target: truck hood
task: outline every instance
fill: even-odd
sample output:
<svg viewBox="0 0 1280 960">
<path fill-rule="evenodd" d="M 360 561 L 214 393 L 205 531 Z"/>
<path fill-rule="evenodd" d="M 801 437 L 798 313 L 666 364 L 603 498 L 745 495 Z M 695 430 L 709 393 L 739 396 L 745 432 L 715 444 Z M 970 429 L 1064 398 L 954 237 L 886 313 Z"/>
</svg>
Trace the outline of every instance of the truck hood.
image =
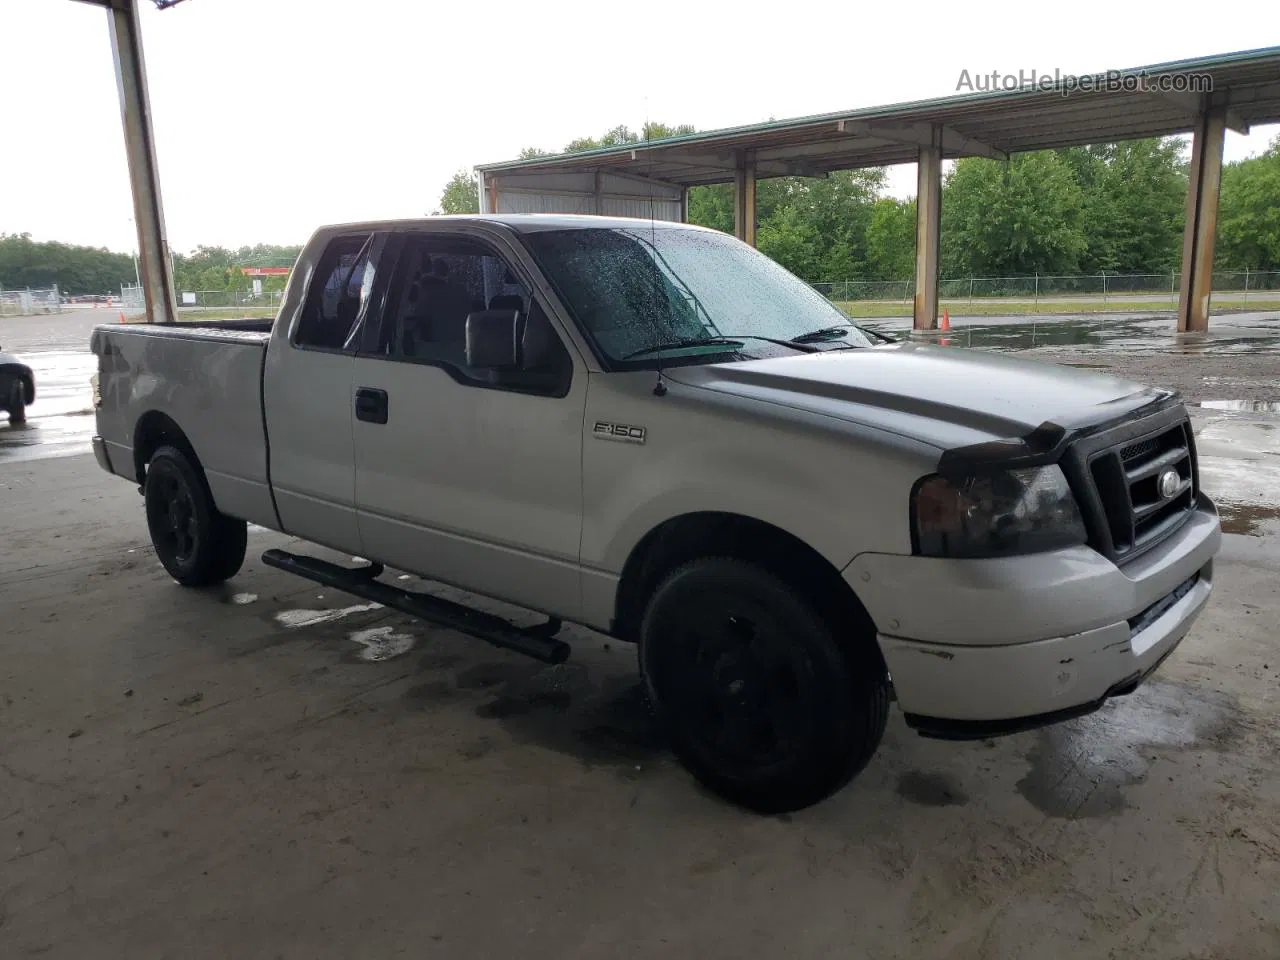
<svg viewBox="0 0 1280 960">
<path fill-rule="evenodd" d="M 1068 433 L 1129 417 L 1142 408 L 1169 402 L 1173 393 L 1074 368 L 966 349 L 902 343 L 889 345 L 702 366 L 683 366 L 664 372 L 669 379 L 695 387 L 781 405 L 878 428 L 928 443 L 944 450 L 1001 440 L 1024 439 L 1035 432 L 1044 440 L 1060 441 Z"/>
</svg>

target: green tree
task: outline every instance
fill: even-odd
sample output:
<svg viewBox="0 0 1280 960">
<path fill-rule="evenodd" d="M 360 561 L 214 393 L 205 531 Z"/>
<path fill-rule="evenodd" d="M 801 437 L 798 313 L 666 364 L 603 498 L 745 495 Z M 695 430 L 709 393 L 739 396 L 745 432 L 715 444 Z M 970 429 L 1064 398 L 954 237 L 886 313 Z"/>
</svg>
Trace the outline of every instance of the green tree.
<svg viewBox="0 0 1280 960">
<path fill-rule="evenodd" d="M 1280 270 L 1280 137 L 1276 137 L 1264 154 L 1227 165 L 1222 175 L 1218 232 L 1216 244 L 1216 258 L 1219 264 L 1227 269 L 1269 271 Z"/>
<path fill-rule="evenodd" d="M 472 172 L 464 169 L 456 172 L 446 185 L 442 193 L 437 213 L 454 214 L 479 213 L 478 183 Z"/>
<path fill-rule="evenodd" d="M 893 280 L 908 279 L 913 276 L 915 267 L 915 245 L 916 209 L 914 200 L 900 200 L 890 197 L 881 197 L 874 202 L 867 227 L 867 276 L 872 279 Z"/>
<path fill-rule="evenodd" d="M 1178 263 L 1187 184 L 1182 141 L 1175 139 L 1146 139 L 1063 150 L 1060 155 L 1073 170 L 1082 195 L 1082 223 L 1088 247 L 1079 265 L 1086 272 L 1165 272 Z"/>
<path fill-rule="evenodd" d="M 665 139 L 673 137 L 692 135 L 697 132 L 694 126 L 687 124 L 679 124 L 673 126 L 658 122 L 646 122 L 643 126 L 640 140 L 647 141 Z"/>
<path fill-rule="evenodd" d="M 44 288 L 57 285 L 62 293 L 70 295 L 118 292 L 120 284 L 133 281 L 135 276 L 132 255 L 115 253 L 105 249 L 70 245 L 57 242 L 34 242 L 28 233 L 0 234 L 0 288 L 16 289 L 29 288 Z"/>
<path fill-rule="evenodd" d="M 734 205 L 732 184 L 715 184 L 690 188 L 688 195 L 688 219 L 692 223 L 729 233 L 734 231 Z"/>
<path fill-rule="evenodd" d="M 958 160 L 945 181 L 942 200 L 942 268 L 944 276 L 1017 276 L 1038 273 L 1071 273 L 1077 271 L 1088 247 L 1083 224 L 1083 196 L 1072 165 L 1052 150 L 1013 155 L 1007 163 L 972 157 Z"/>
</svg>

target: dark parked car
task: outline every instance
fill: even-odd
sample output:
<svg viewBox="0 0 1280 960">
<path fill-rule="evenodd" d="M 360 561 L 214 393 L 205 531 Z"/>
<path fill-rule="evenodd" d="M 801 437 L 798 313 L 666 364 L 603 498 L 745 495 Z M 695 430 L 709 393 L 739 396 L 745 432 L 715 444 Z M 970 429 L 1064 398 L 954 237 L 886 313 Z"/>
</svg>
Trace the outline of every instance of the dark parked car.
<svg viewBox="0 0 1280 960">
<path fill-rule="evenodd" d="M 21 423 L 25 421 L 25 409 L 35 401 L 35 383 L 32 369 L 11 354 L 0 352 L 0 409 L 8 412 L 10 423 Z"/>
</svg>

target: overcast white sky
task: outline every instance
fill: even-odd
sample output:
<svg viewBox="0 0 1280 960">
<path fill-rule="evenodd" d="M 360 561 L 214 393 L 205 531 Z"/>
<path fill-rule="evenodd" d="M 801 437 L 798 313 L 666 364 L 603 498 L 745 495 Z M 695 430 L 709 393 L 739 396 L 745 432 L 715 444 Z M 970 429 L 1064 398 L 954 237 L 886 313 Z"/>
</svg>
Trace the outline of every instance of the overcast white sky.
<svg viewBox="0 0 1280 960">
<path fill-rule="evenodd" d="M 1280 44 L 1280 21 L 1271 2 L 1111 3 L 1104 6 L 987 2 L 816 3 L 797 0 L 774 6 L 659 0 L 643 4 L 564 2 L 419 3 L 414 0 L 192 0 L 162 13 L 144 1 L 143 27 L 170 244 L 182 252 L 198 244 L 301 243 L 318 223 L 422 214 L 435 207 L 444 182 L 458 168 L 513 158 L 524 145 L 557 150 L 573 137 L 597 134 L 621 122 L 637 130 L 646 118 L 711 128 L 953 94 L 961 70 L 1085 73 Z M 105 11 L 70 0 L 0 0 L 0 92 L 0 231 L 131 251 L 136 242 Z M 1228 160 L 1259 153 L 1278 130 L 1271 126 L 1244 137 L 1228 133 Z M 914 166 L 891 171 L 893 193 L 914 194 Z"/>
</svg>

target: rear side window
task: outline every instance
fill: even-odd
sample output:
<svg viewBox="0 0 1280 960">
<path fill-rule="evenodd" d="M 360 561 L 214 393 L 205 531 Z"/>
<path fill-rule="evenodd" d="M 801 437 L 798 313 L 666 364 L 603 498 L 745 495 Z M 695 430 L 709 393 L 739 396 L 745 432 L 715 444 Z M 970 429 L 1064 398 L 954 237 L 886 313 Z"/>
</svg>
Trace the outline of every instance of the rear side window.
<svg viewBox="0 0 1280 960">
<path fill-rule="evenodd" d="M 294 345 L 341 351 L 350 340 L 372 291 L 375 271 L 371 256 L 372 234 L 359 234 L 336 238 L 329 243 L 317 265 L 294 339 Z"/>
</svg>

